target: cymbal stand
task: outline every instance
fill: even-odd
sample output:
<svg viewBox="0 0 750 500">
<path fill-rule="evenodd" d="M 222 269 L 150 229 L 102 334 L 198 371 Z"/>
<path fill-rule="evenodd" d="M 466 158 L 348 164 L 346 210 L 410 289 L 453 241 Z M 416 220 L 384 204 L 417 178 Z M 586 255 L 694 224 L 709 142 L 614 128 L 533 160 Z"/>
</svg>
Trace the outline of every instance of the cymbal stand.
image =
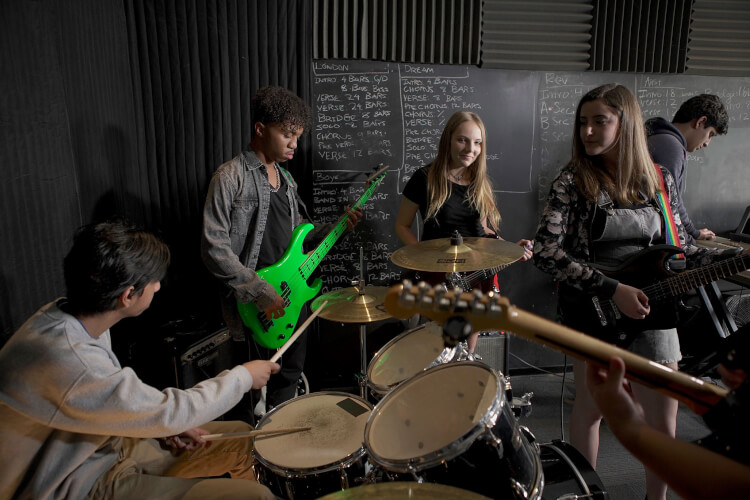
<svg viewBox="0 0 750 500">
<path fill-rule="evenodd" d="M 361 323 L 359 327 L 360 353 L 360 367 L 361 371 L 357 378 L 359 379 L 360 389 L 360 394 L 362 398 L 366 399 L 367 383 L 367 361 L 366 338 L 366 323 Z M 360 273 L 359 280 L 354 280 L 352 283 L 357 289 L 361 298 L 365 293 L 365 288 L 366 284 L 365 280 L 364 263 L 363 247 L 360 247 L 360 259 L 359 263 L 360 267 Z"/>
</svg>

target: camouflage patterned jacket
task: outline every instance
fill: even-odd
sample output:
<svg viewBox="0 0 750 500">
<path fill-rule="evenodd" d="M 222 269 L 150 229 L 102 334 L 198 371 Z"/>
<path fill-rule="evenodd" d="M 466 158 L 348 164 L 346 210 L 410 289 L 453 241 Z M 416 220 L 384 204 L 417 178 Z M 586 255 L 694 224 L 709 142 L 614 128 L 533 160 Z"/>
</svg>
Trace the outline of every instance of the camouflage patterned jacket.
<svg viewBox="0 0 750 500">
<path fill-rule="evenodd" d="M 590 229 L 596 206 L 595 202 L 584 198 L 577 188 L 574 177 L 574 167 L 569 164 L 561 169 L 552 184 L 535 238 L 534 264 L 541 270 L 552 275 L 555 280 L 560 281 L 579 289 L 588 291 L 604 297 L 612 297 L 619 282 L 607 276 L 588 264 L 591 260 L 590 254 L 591 242 Z M 660 166 L 667 188 L 668 196 L 679 234 L 681 243 L 687 258 L 687 268 L 699 267 L 711 263 L 717 256 L 730 257 L 738 252 L 734 249 L 724 251 L 702 248 L 692 245 L 686 245 L 685 233 L 679 217 L 677 192 L 673 176 L 665 169 Z"/>
</svg>

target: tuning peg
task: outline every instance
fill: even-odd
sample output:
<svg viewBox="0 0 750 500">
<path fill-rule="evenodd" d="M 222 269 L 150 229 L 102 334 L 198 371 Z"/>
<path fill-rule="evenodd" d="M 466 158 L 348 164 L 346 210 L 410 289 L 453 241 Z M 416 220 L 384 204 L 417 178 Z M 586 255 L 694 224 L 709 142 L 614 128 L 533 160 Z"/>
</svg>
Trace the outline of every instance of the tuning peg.
<svg viewBox="0 0 750 500">
<path fill-rule="evenodd" d="M 480 290 L 473 290 L 473 298 L 471 304 L 471 308 L 472 312 L 479 314 L 485 314 L 486 308 L 484 302 L 484 296 Z"/>
<path fill-rule="evenodd" d="M 493 292 L 488 292 L 487 297 L 489 302 L 487 306 L 488 315 L 492 316 L 496 316 L 502 313 L 502 307 L 499 303 L 501 296 Z"/>
<path fill-rule="evenodd" d="M 420 304 L 426 308 L 431 308 L 433 301 L 432 295 L 428 292 L 431 292 L 431 288 L 425 281 L 420 281 L 417 286 L 418 290 L 418 295 L 416 299 L 417 303 Z"/>
<path fill-rule="evenodd" d="M 454 310 L 458 312 L 459 311 L 463 311 L 468 309 L 469 308 L 469 304 L 467 300 L 462 297 L 462 294 L 457 294 L 455 295 L 454 306 Z"/>
</svg>

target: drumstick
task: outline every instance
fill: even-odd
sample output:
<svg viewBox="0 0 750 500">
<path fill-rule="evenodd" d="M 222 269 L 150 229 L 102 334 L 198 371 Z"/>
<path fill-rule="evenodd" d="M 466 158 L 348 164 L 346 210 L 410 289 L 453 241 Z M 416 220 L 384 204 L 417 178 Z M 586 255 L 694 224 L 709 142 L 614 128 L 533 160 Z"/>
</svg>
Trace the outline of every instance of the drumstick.
<svg viewBox="0 0 750 500">
<path fill-rule="evenodd" d="M 252 438 L 257 436 L 272 435 L 282 435 L 310 430 L 312 427 L 309 426 L 305 427 L 294 427 L 278 429 L 260 430 L 256 430 L 243 432 L 225 433 L 203 435 L 202 439 L 206 441 L 213 441 L 240 438 Z"/>
<path fill-rule="evenodd" d="M 365 182 L 368 182 L 375 178 L 383 172 L 389 168 L 389 165 L 385 165 L 381 164 L 380 163 L 379 168 L 377 171 L 367 178 Z M 380 165 L 384 165 L 381 168 L 381 166 Z"/>
<path fill-rule="evenodd" d="M 321 304 L 319 308 L 315 310 L 290 338 L 270 359 L 271 362 L 276 362 L 281 356 L 290 346 L 304 331 L 309 325 L 312 321 L 322 310 L 328 302 L 327 300 Z"/>
</svg>

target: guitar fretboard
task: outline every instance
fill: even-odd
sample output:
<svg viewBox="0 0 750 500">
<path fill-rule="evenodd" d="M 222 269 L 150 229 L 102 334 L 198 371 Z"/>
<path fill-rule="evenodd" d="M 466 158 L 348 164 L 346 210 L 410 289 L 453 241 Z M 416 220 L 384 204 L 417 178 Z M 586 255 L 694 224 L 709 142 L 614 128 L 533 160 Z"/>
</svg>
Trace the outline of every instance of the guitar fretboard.
<svg viewBox="0 0 750 500">
<path fill-rule="evenodd" d="M 740 255 L 693 270 L 686 271 L 643 288 L 644 293 L 652 300 L 659 300 L 678 296 L 698 287 L 739 273 L 746 270 L 750 267 L 750 255 Z"/>
<path fill-rule="evenodd" d="M 346 230 L 347 226 L 347 217 L 342 218 L 303 263 L 299 269 L 302 279 L 307 280 Z M 360 209 L 369 199 L 382 181 L 387 172 L 384 172 L 372 180 L 369 186 L 355 203 L 351 206 L 352 210 Z"/>
</svg>

